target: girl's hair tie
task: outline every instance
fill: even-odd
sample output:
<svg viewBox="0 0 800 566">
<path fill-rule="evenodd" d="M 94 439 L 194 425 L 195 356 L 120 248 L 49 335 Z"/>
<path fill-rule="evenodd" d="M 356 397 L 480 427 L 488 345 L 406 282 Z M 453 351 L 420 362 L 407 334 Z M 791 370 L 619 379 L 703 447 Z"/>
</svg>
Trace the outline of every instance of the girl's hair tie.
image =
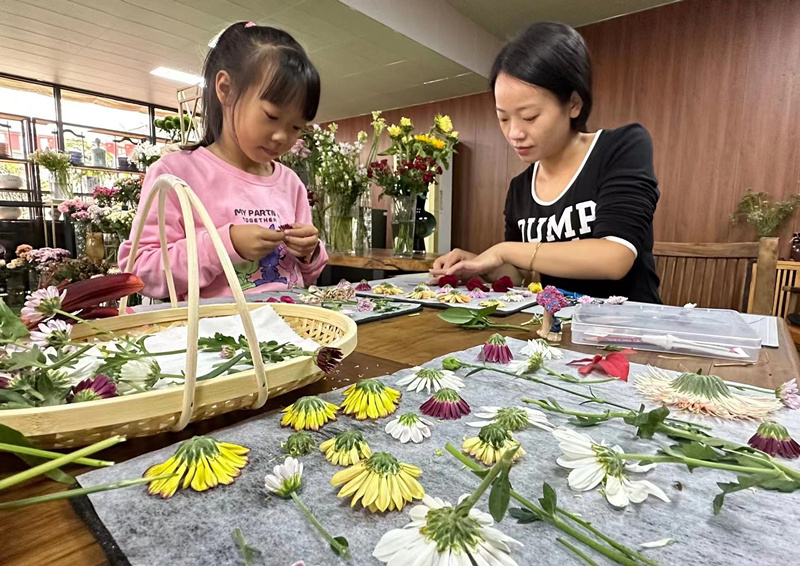
<svg viewBox="0 0 800 566">
<path fill-rule="evenodd" d="M 256 25 L 254 22 L 250 21 L 246 23 L 244 27 L 246 28 L 255 27 Z"/>
</svg>

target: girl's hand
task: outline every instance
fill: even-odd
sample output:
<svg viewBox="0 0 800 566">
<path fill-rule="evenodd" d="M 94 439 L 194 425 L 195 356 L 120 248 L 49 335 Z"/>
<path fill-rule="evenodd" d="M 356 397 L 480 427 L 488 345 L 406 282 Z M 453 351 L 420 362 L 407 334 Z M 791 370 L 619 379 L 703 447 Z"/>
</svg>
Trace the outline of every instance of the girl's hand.
<svg viewBox="0 0 800 566">
<path fill-rule="evenodd" d="M 286 249 L 292 255 L 300 259 L 308 259 L 313 255 L 319 245 L 318 230 L 312 225 L 308 225 L 297 223 L 291 225 L 291 228 L 286 229 L 283 233 L 285 237 Z"/>
<path fill-rule="evenodd" d="M 285 239 L 284 233 L 279 231 L 270 230 L 258 225 L 232 225 L 230 228 L 230 237 L 234 248 L 241 257 L 247 260 L 254 261 L 258 261 L 275 250 Z"/>
<path fill-rule="evenodd" d="M 441 256 L 434 261 L 433 267 L 430 271 L 431 277 L 429 281 L 430 284 L 435 284 L 439 278 L 448 274 L 448 270 L 455 265 L 463 261 L 471 260 L 477 257 L 475 254 L 457 248 Z"/>
<path fill-rule="evenodd" d="M 461 279 L 467 279 L 473 276 L 488 273 L 500 267 L 506 263 L 502 253 L 501 243 L 490 248 L 480 255 L 470 258 L 466 257 L 461 259 L 446 270 L 445 275 L 452 276 Z"/>
</svg>

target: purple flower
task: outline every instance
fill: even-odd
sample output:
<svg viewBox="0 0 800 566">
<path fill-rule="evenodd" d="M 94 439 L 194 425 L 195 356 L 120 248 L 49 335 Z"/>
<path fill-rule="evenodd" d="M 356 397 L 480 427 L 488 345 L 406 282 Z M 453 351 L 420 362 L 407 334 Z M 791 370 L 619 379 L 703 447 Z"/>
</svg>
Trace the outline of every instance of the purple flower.
<svg viewBox="0 0 800 566">
<path fill-rule="evenodd" d="M 98 375 L 93 378 L 83 380 L 74 387 L 69 398 L 69 402 L 83 402 L 111 398 L 116 396 L 116 384 L 104 375 Z"/>
<path fill-rule="evenodd" d="M 4 389 L 7 388 L 11 378 L 11 374 L 3 373 L 0 377 L 0 389 Z"/>
<path fill-rule="evenodd" d="M 449 284 L 445 284 L 445 285 L 436 290 L 436 294 L 440 295 L 449 293 L 453 291 L 453 287 Z"/>
<path fill-rule="evenodd" d="M 220 352 L 220 357 L 223 359 L 232 359 L 236 354 L 236 349 L 229 345 L 222 345 Z"/>
<path fill-rule="evenodd" d="M 67 249 L 44 247 L 32 250 L 27 255 L 27 260 L 38 267 L 41 267 L 51 262 L 61 261 L 62 260 L 71 257 L 71 253 Z"/>
<path fill-rule="evenodd" d="M 591 304 L 595 301 L 594 300 L 593 298 L 587 295 L 583 295 L 577 299 L 578 304 L 587 305 L 587 304 Z"/>
<path fill-rule="evenodd" d="M 337 348 L 327 347 L 321 347 L 316 353 L 316 365 L 326 373 L 331 373 L 341 362 L 344 356 L 341 350 Z"/>
<path fill-rule="evenodd" d="M 477 299 L 484 299 L 488 297 L 488 294 L 478 288 L 475 288 L 475 289 L 467 293 L 470 298 Z"/>
<path fill-rule="evenodd" d="M 778 455 L 785 458 L 792 459 L 797 458 L 800 454 L 800 445 L 794 440 L 790 436 L 785 427 L 773 421 L 767 421 L 759 425 L 756 433 L 748 440 L 748 444 L 752 447 L 762 451 L 772 456 Z"/>
<path fill-rule="evenodd" d="M 38 331 L 30 331 L 30 338 L 31 342 L 43 348 L 52 347 L 58 348 L 69 343 L 72 325 L 60 320 L 51 320 L 46 323 L 40 323 L 38 326 Z"/>
<path fill-rule="evenodd" d="M 508 364 L 513 358 L 511 351 L 506 342 L 505 338 L 499 334 L 492 334 L 483 347 L 479 355 L 479 359 L 492 363 Z"/>
<path fill-rule="evenodd" d="M 555 314 L 563 308 L 569 305 L 568 304 L 563 294 L 554 286 L 546 286 L 543 290 L 537 294 L 537 303 L 543 307 L 545 311 L 551 314 Z"/>
<path fill-rule="evenodd" d="M 55 315 L 57 311 L 61 309 L 62 303 L 66 295 L 66 291 L 60 291 L 55 285 L 35 291 L 28 297 L 20 314 L 21 319 L 27 324 L 34 324 L 51 317 Z"/>
<path fill-rule="evenodd" d="M 375 303 L 369 299 L 360 299 L 357 304 L 357 312 L 372 312 L 375 307 Z"/>
<path fill-rule="evenodd" d="M 438 391 L 427 401 L 421 405 L 420 411 L 425 415 L 440 419 L 455 420 L 470 413 L 470 406 L 459 395 L 456 391 L 450 388 L 443 388 Z"/>
<path fill-rule="evenodd" d="M 371 286 L 367 281 L 362 279 L 360 283 L 355 287 L 356 291 L 363 292 L 368 292 L 372 290 Z"/>
<path fill-rule="evenodd" d="M 798 392 L 798 387 L 796 382 L 796 378 L 794 378 L 776 388 L 776 395 L 782 402 L 785 406 L 791 409 L 800 409 L 800 395 Z"/>
</svg>

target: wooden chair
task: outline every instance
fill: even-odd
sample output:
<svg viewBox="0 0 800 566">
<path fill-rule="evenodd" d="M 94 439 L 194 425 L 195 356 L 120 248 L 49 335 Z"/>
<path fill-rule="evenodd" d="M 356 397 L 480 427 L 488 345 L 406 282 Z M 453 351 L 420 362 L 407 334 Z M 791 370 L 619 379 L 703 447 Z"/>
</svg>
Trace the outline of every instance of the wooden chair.
<svg viewBox="0 0 800 566">
<path fill-rule="evenodd" d="M 732 243 L 675 243 L 655 242 L 653 251 L 656 262 L 656 270 L 661 280 L 660 289 L 661 298 L 664 304 L 681 306 L 687 303 L 697 303 L 698 307 L 731 309 L 768 315 L 772 313 L 776 276 L 778 238 L 763 238 L 758 242 Z M 754 286 L 752 301 L 748 301 L 751 282 Z M 755 278 L 750 275 L 753 263 L 757 265 Z"/>
</svg>

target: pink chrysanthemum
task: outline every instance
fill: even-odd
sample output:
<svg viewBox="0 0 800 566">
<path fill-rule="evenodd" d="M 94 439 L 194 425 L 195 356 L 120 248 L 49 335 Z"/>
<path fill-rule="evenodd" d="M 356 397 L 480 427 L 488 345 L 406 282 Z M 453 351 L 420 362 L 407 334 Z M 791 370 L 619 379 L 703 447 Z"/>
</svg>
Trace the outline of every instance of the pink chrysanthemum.
<svg viewBox="0 0 800 566">
<path fill-rule="evenodd" d="M 111 398 L 117 395 L 116 388 L 116 384 L 104 375 L 99 375 L 92 378 L 83 380 L 74 387 L 70 396 L 69 402 L 80 402 Z"/>
<path fill-rule="evenodd" d="M 776 388 L 776 397 L 778 397 L 785 406 L 791 409 L 800 409 L 800 393 L 798 393 L 798 388 L 796 378 L 794 378 Z"/>
<path fill-rule="evenodd" d="M 800 446 L 796 441 L 792 439 L 785 427 L 773 421 L 768 421 L 759 425 L 757 432 L 747 441 L 750 446 L 773 456 L 777 455 L 785 458 L 792 459 L 797 458 L 800 454 Z"/>
<path fill-rule="evenodd" d="M 505 338 L 499 334 L 492 334 L 483 347 L 479 355 L 479 359 L 492 363 L 508 364 L 513 358 L 511 351 L 506 342 Z"/>
<path fill-rule="evenodd" d="M 420 411 L 425 415 L 440 419 L 455 420 L 470 413 L 470 406 L 459 395 L 456 391 L 450 388 L 443 388 L 433 394 L 431 398 L 420 406 Z"/>
<path fill-rule="evenodd" d="M 49 287 L 37 290 L 29 296 L 25 303 L 20 315 L 21 319 L 27 324 L 34 324 L 53 316 L 61 309 L 62 303 L 66 296 L 66 291 L 60 291 L 56 286 L 49 286 Z"/>
</svg>

